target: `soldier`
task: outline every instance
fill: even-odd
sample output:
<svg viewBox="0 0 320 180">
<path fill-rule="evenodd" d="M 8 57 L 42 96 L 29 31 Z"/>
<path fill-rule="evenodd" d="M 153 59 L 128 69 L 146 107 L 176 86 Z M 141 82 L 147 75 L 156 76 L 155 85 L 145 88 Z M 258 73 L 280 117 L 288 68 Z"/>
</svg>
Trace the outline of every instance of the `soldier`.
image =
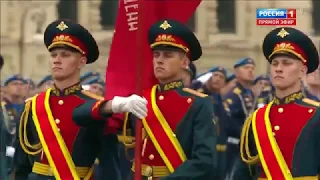
<svg viewBox="0 0 320 180">
<path fill-rule="evenodd" d="M 226 79 L 226 85 L 222 88 L 221 92 L 222 96 L 225 96 L 230 90 L 236 86 L 236 78 L 235 74 L 231 73 L 233 74 L 228 75 Z"/>
<path fill-rule="evenodd" d="M 30 97 L 34 95 L 31 95 L 35 89 L 35 84 L 33 80 L 29 78 L 27 78 L 26 80 L 25 78 L 26 84 L 25 84 L 23 89 L 24 93 L 23 94 L 25 99 Z"/>
<path fill-rule="evenodd" d="M 224 103 L 225 109 L 228 113 L 230 117 L 230 126 L 227 127 L 228 142 L 227 155 L 227 170 L 231 170 L 232 167 L 236 158 L 239 154 L 239 146 L 240 134 L 242 126 L 245 120 L 250 114 L 253 109 L 253 104 L 254 96 L 251 90 L 253 81 L 255 76 L 254 77 L 255 62 L 250 58 L 243 58 L 235 63 L 234 68 L 236 79 L 236 84 L 224 97 Z"/>
<path fill-rule="evenodd" d="M 96 79 L 100 79 L 101 77 L 100 73 L 94 72 L 89 72 L 85 73 L 82 77 L 81 75 L 80 80 L 81 84 L 86 85 L 84 84 L 88 84 L 88 82 L 89 82 Z"/>
<path fill-rule="evenodd" d="M 314 100 L 319 101 L 320 93 L 320 75 L 319 66 L 315 71 L 307 75 L 304 82 L 304 92 L 306 96 L 307 97 Z"/>
<path fill-rule="evenodd" d="M 44 42 L 51 56 L 50 62 L 51 66 L 51 72 L 54 82 L 54 86 L 45 92 L 40 93 L 26 101 L 25 108 L 21 118 L 17 140 L 16 150 L 14 158 L 14 170 L 13 174 L 16 180 L 24 180 L 28 178 L 38 180 L 44 179 L 49 180 L 59 179 L 66 180 L 71 180 L 90 179 L 92 175 L 94 161 L 100 148 L 103 129 L 106 118 L 111 116 L 112 113 L 117 113 L 130 112 L 140 118 L 146 117 L 146 100 L 136 95 L 128 97 L 115 97 L 111 100 L 107 101 L 89 92 L 82 90 L 80 83 L 80 71 L 87 64 L 95 62 L 99 56 L 99 51 L 95 40 L 89 32 L 81 25 L 65 20 L 57 20 L 48 25 L 44 34 Z M 87 125 L 87 127 L 76 126 L 75 122 L 82 126 Z M 81 124 L 86 121 L 89 124 Z"/>
<path fill-rule="evenodd" d="M 91 81 L 86 84 L 89 85 L 89 91 L 100 96 L 104 96 L 105 88 L 105 82 L 98 77 L 95 77 L 97 78 L 91 80 Z"/>
<path fill-rule="evenodd" d="M 215 67 L 209 70 L 209 73 L 210 71 L 212 75 L 210 78 L 201 88 L 197 89 L 197 91 L 208 95 L 212 97 L 213 101 L 214 113 L 216 122 L 217 132 L 217 144 L 216 148 L 218 155 L 217 157 L 218 163 L 217 175 L 215 179 L 220 180 L 224 180 L 224 179 L 226 175 L 226 158 L 227 158 L 226 154 L 227 144 L 226 127 L 229 126 L 227 112 L 225 112 L 224 106 L 222 101 L 221 90 L 225 85 L 227 72 L 225 68 L 221 67 Z"/>
<path fill-rule="evenodd" d="M 4 125 L 4 119 L 3 110 L 1 107 L 0 116 L 0 179 L 6 179 L 7 177 L 7 165 L 6 152 L 7 136 L 7 132 Z M 1 72 L 4 62 L 4 60 L 1 54 L 0 55 L 0 72 Z M 1 89 L 1 94 L 2 93 L 4 93 L 2 91 L 4 89 Z M 2 94 L 1 95 L 1 99 L 2 98 Z"/>
<path fill-rule="evenodd" d="M 142 119 L 145 135 L 143 139 L 142 152 L 142 174 L 144 179 L 179 180 L 177 179 L 202 180 L 212 179 L 216 171 L 216 163 L 217 159 L 216 150 L 216 131 L 214 126 L 212 100 L 205 95 L 188 88 L 184 88 L 183 82 L 181 80 L 181 75 L 183 68 L 187 66 L 189 62 L 199 59 L 202 54 L 202 50 L 199 42 L 195 35 L 185 25 L 173 20 L 163 20 L 153 24 L 148 33 L 149 44 L 153 51 L 153 61 L 154 75 L 158 79 L 160 84 L 153 86 L 153 88 L 145 91 L 144 96 L 147 100 L 149 104 L 147 118 Z M 132 169 L 135 169 L 134 164 Z"/>
<path fill-rule="evenodd" d="M 48 75 L 46 76 L 42 79 L 40 81 L 37 85 L 37 88 L 39 92 L 45 92 L 45 91 L 53 86 L 53 82 L 54 83 L 51 75 Z"/>
<path fill-rule="evenodd" d="M 252 89 L 254 94 L 255 94 L 254 103 L 255 108 L 260 108 L 272 101 L 272 88 L 271 84 L 270 79 L 268 76 L 264 75 L 261 75 L 257 77 L 256 78 L 254 81 L 254 85 Z"/>
<path fill-rule="evenodd" d="M 271 81 L 275 88 L 275 95 L 274 100 L 262 108 L 255 111 L 246 121 L 242 129 L 241 142 L 241 157 L 244 162 L 251 166 L 251 177 L 237 175 L 241 180 L 254 179 L 264 180 L 269 179 L 283 180 L 302 179 L 314 180 L 319 179 L 320 166 L 318 153 L 320 149 L 319 142 L 319 128 L 320 118 L 319 109 L 320 103 L 307 98 L 304 95 L 301 91 L 301 81 L 307 73 L 312 73 L 319 65 L 319 56 L 316 48 L 311 39 L 306 35 L 297 29 L 286 27 L 282 27 L 272 30 L 265 38 L 263 44 L 263 52 L 270 65 Z M 236 169 L 244 169 L 240 167 Z"/>
<path fill-rule="evenodd" d="M 195 78 L 196 72 L 196 66 L 191 62 L 184 70 L 182 74 L 182 80 L 183 82 L 185 87 L 191 87 L 192 82 Z"/>
</svg>

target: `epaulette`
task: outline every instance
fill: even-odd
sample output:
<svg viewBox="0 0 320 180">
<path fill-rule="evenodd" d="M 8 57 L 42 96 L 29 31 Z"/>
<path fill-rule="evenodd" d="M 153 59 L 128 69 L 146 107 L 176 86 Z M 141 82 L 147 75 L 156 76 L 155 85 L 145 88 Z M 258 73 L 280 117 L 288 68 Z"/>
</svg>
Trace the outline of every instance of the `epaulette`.
<svg viewBox="0 0 320 180">
<path fill-rule="evenodd" d="M 198 92 L 192 89 L 188 88 L 183 88 L 183 91 L 187 92 L 194 95 L 201 97 L 206 97 L 209 96 L 200 92 Z"/>
<path fill-rule="evenodd" d="M 236 88 L 234 88 L 233 92 L 238 95 L 242 94 L 241 93 L 241 88 L 240 90 L 237 86 Z"/>
<path fill-rule="evenodd" d="M 199 88 L 198 90 L 197 88 L 197 92 L 198 92 L 202 93 L 203 92 L 203 88 Z"/>
<path fill-rule="evenodd" d="M 25 102 L 28 102 L 32 100 L 33 98 L 34 97 L 30 97 L 26 99 Z"/>
<path fill-rule="evenodd" d="M 318 107 L 320 107 L 320 102 L 318 102 L 308 98 L 303 98 L 303 100 L 302 101 L 308 104 Z"/>
<path fill-rule="evenodd" d="M 82 90 L 81 92 L 85 95 L 94 99 L 99 100 L 104 100 L 104 97 L 100 96 L 86 90 Z"/>
</svg>

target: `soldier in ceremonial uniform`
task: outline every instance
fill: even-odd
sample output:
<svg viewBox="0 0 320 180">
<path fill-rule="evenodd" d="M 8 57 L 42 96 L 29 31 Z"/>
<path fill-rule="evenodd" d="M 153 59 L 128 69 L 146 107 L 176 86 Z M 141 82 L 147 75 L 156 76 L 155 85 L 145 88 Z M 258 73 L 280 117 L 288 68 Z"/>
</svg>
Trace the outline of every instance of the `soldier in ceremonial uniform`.
<svg viewBox="0 0 320 180">
<path fill-rule="evenodd" d="M 225 109 L 228 113 L 230 117 L 230 125 L 227 130 L 228 140 L 227 138 L 228 143 L 227 154 L 227 170 L 230 170 L 234 163 L 234 161 L 239 154 L 239 146 L 240 134 L 242 126 L 245 120 L 254 109 L 253 104 L 254 96 L 252 90 L 251 91 L 253 81 L 255 77 L 254 74 L 255 65 L 254 61 L 250 58 L 244 58 L 239 60 L 235 63 L 234 68 L 236 79 L 236 84 L 224 97 L 224 103 Z"/>
<path fill-rule="evenodd" d="M 212 74 L 210 78 L 201 88 L 197 89 L 197 91 L 208 95 L 213 99 L 214 114 L 216 122 L 217 132 L 217 145 L 216 147 L 218 155 L 217 157 L 218 163 L 217 175 L 215 179 L 220 180 L 224 180 L 226 173 L 226 163 L 227 153 L 226 155 L 227 144 L 226 127 L 229 126 L 228 121 L 229 118 L 226 113 L 224 107 L 221 94 L 221 90 L 225 85 L 227 73 L 226 69 L 222 67 L 215 67 L 211 69 L 208 71 Z"/>
<path fill-rule="evenodd" d="M 106 118 L 111 116 L 112 113 L 120 113 L 129 112 L 143 119 L 146 115 L 146 100 L 136 95 L 128 97 L 115 97 L 111 100 L 107 101 L 102 98 L 87 91 L 82 90 L 80 83 L 80 71 L 87 64 L 95 62 L 99 56 L 99 51 L 95 40 L 89 32 L 81 25 L 65 20 L 57 20 L 48 25 L 44 34 L 44 42 L 51 56 L 50 62 L 51 66 L 51 72 L 54 82 L 54 86 L 45 92 L 42 92 L 26 101 L 25 107 L 21 119 L 19 127 L 19 131 L 14 159 L 14 168 L 13 175 L 16 180 L 21 180 L 30 179 L 39 180 L 43 179 L 48 180 L 78 180 L 82 179 L 86 180 L 91 178 L 93 169 L 92 167 L 100 149 L 103 130 Z"/>
<path fill-rule="evenodd" d="M 189 62 L 199 59 L 202 54 L 202 50 L 199 42 L 195 35 L 184 25 L 174 20 L 163 20 L 153 24 L 148 33 L 148 39 L 153 52 L 153 61 L 154 75 L 158 79 L 160 84 L 153 86 L 153 88 L 145 91 L 144 96 L 148 102 L 148 110 L 147 117 L 141 120 L 146 134 L 143 139 L 142 152 L 142 174 L 145 179 L 178 180 L 182 179 L 197 180 L 211 180 L 216 172 L 216 133 L 213 116 L 212 100 L 206 95 L 184 87 L 181 78 L 182 69 L 187 66 Z M 134 164 L 132 169 L 135 169 Z"/>
<path fill-rule="evenodd" d="M 320 103 L 307 98 L 304 95 L 301 91 L 301 81 L 307 73 L 311 73 L 319 66 L 319 56 L 316 48 L 311 39 L 302 32 L 296 29 L 287 27 L 279 27 L 268 33 L 263 42 L 263 49 L 264 55 L 270 64 L 271 80 L 275 88 L 275 95 L 274 100 L 262 108 L 255 111 L 246 121 L 243 127 L 241 137 L 241 159 L 251 167 L 251 176 L 244 176 L 241 173 L 236 175 L 240 180 L 252 179 L 267 180 L 265 179 L 284 180 L 302 179 L 311 180 L 318 180 L 320 172 L 319 154 L 320 146 L 319 136 L 320 112 L 319 108 Z M 244 164 L 240 163 L 236 170 L 243 169 Z"/>
</svg>

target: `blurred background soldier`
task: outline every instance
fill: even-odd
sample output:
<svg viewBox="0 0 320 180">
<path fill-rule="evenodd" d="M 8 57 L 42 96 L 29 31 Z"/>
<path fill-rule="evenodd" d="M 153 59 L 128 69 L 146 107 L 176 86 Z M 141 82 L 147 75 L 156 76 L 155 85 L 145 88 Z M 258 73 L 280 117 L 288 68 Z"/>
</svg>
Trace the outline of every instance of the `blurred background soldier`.
<svg viewBox="0 0 320 180">
<path fill-rule="evenodd" d="M 189 63 L 188 67 L 185 68 L 185 70 L 182 74 L 182 80 L 184 84 L 185 87 L 191 87 L 192 82 L 195 78 L 196 74 L 196 66 L 192 63 L 190 61 L 190 65 Z"/>
<path fill-rule="evenodd" d="M 217 146 L 216 144 L 218 167 L 216 179 L 219 180 L 224 180 L 226 173 L 226 161 L 227 155 L 226 157 L 227 141 L 226 130 L 227 126 L 231 126 L 228 122 L 229 117 L 228 117 L 223 104 L 221 92 L 222 88 L 225 86 L 226 82 L 227 72 L 225 68 L 221 67 L 213 67 L 208 72 L 211 76 L 202 86 L 202 87 L 196 90 L 199 92 L 209 95 L 212 99 L 214 110 L 214 118 L 216 122 L 217 132 Z"/>
<path fill-rule="evenodd" d="M 254 84 L 252 90 L 254 94 L 255 98 L 254 99 L 254 107 L 256 108 L 254 109 L 263 107 L 264 105 L 272 101 L 272 88 L 271 84 L 270 79 L 268 76 L 264 75 L 261 75 L 256 77 L 253 84 Z"/>
<path fill-rule="evenodd" d="M 42 79 L 40 81 L 37 85 L 37 88 L 38 92 L 44 92 L 48 89 L 52 87 L 53 87 L 53 83 L 54 83 L 51 75 L 48 75 L 46 76 Z"/>
<path fill-rule="evenodd" d="M 303 84 L 304 84 L 304 92 L 308 98 L 319 101 L 320 95 L 320 73 L 319 66 L 315 71 L 309 74 L 307 74 Z"/>
<path fill-rule="evenodd" d="M 254 95 L 251 89 L 255 77 L 254 75 L 255 65 L 254 61 L 250 58 L 243 58 L 235 63 L 234 68 L 236 79 L 236 85 L 225 95 L 224 100 L 224 105 L 227 112 L 229 112 L 230 120 L 230 126 L 228 126 L 227 133 L 228 137 L 227 141 L 228 145 L 227 152 L 227 170 L 231 170 L 235 160 L 239 154 L 239 148 L 240 134 L 242 126 L 245 120 L 250 114 L 254 108 L 253 105 Z"/>
</svg>

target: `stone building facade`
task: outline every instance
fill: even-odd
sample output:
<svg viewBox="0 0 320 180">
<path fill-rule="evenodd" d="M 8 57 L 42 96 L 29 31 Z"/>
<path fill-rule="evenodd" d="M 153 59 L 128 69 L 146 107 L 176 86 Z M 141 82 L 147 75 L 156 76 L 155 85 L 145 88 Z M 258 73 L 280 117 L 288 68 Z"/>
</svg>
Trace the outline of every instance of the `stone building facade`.
<svg viewBox="0 0 320 180">
<path fill-rule="evenodd" d="M 86 0 L 71 1 L 59 0 L 43 1 L 39 0 L 35 1 L 24 1 L 13 0 L 9 1 L 0 1 L 0 20 L 1 24 L 0 29 L 0 50 L 5 59 L 5 64 L 4 69 L 1 75 L 3 79 L 14 73 L 20 73 L 25 76 L 38 80 L 42 77 L 49 73 L 49 66 L 48 61 L 49 55 L 43 43 L 43 32 L 46 25 L 57 18 L 70 18 L 75 20 L 89 29 L 97 40 L 101 51 L 101 55 L 97 63 L 87 66 L 86 71 L 96 71 L 104 74 L 107 65 L 108 55 L 112 38 L 114 23 L 118 4 L 117 0 L 96 0 L 92 1 Z M 219 65 L 228 68 L 231 72 L 233 63 L 240 58 L 250 56 L 257 62 L 257 73 L 265 73 L 267 70 L 267 62 L 262 54 L 261 47 L 262 41 L 267 32 L 274 28 L 265 26 L 261 27 L 256 25 L 256 8 L 293 8 L 297 9 L 297 27 L 312 37 L 318 47 L 319 41 L 320 26 L 312 22 L 319 22 L 320 18 L 317 14 L 320 10 L 320 6 L 317 0 L 285 0 L 281 1 L 277 0 L 263 0 L 259 1 L 243 0 L 203 0 L 189 24 L 194 30 L 201 42 L 203 47 L 203 57 L 196 63 L 200 72 L 208 69 L 213 66 Z"/>
</svg>

